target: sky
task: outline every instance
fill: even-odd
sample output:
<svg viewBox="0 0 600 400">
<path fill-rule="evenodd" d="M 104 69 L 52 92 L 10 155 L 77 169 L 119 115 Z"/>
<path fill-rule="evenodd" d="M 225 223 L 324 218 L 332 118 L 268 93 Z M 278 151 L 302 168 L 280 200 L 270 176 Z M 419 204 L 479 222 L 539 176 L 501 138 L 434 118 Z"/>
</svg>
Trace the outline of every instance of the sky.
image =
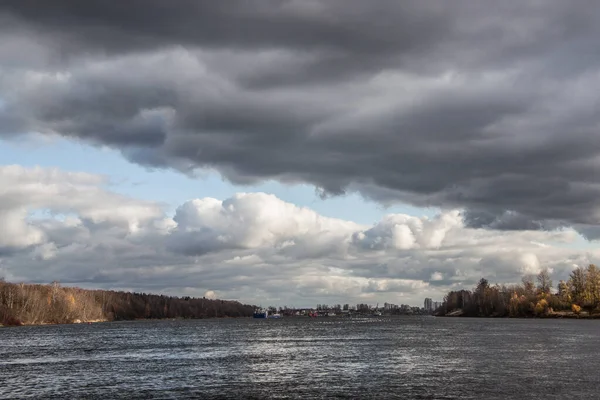
<svg viewBox="0 0 600 400">
<path fill-rule="evenodd" d="M 0 275 L 11 281 L 38 282 L 59 281 L 65 285 L 235 299 L 252 304 L 310 306 L 319 303 L 391 303 L 420 305 L 426 296 L 440 301 L 448 290 L 472 287 L 482 276 L 499 283 L 518 283 L 522 276 L 548 268 L 554 281 L 567 278 L 572 268 L 598 262 L 600 255 L 600 120 L 598 109 L 600 10 L 589 1 L 510 1 L 476 5 L 471 2 L 273 0 L 220 2 L 183 0 L 173 4 L 157 0 L 119 2 L 63 0 L 47 3 L 7 0 L 0 3 Z"/>
</svg>

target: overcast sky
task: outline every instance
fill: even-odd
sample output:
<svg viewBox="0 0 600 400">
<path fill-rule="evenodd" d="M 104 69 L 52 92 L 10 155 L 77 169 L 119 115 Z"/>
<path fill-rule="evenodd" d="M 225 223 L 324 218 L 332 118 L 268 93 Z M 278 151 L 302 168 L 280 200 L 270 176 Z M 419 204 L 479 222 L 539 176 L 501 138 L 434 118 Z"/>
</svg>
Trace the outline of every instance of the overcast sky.
<svg viewBox="0 0 600 400">
<path fill-rule="evenodd" d="M 600 261 L 600 66 L 600 8 L 592 1 L 430 1 L 298 0 L 193 1 L 135 0 L 126 2 L 5 0 L 0 3 L 0 275 L 11 281 L 44 282 L 56 280 L 69 285 L 239 299 L 250 303 L 306 306 L 318 303 L 381 302 L 420 304 L 425 296 L 439 300 L 451 288 L 470 288 L 482 275 L 494 282 L 518 282 L 522 276 L 548 266 L 556 282 L 577 266 Z"/>
</svg>

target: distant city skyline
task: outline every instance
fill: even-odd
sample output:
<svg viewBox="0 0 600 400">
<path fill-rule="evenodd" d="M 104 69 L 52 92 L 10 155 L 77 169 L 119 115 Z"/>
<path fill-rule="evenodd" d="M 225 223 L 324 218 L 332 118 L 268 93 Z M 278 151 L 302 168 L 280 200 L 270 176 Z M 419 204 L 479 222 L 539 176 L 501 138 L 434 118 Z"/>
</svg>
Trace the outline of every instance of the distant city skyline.
<svg viewBox="0 0 600 400">
<path fill-rule="evenodd" d="M 328 310 L 351 311 L 361 311 L 385 310 L 389 311 L 396 310 L 404 310 L 416 308 L 421 308 L 428 311 L 433 311 L 442 305 L 444 301 L 434 301 L 430 298 L 424 298 L 424 306 L 407 304 L 397 304 L 385 302 L 381 305 L 378 303 L 374 304 L 362 303 L 352 304 L 348 303 L 326 304 L 328 303 L 318 303 L 312 306 L 297 307 L 284 305 L 270 305 L 263 307 L 262 305 L 259 307 L 267 308 L 271 307 L 278 310 L 289 309 L 295 309 Z"/>
</svg>

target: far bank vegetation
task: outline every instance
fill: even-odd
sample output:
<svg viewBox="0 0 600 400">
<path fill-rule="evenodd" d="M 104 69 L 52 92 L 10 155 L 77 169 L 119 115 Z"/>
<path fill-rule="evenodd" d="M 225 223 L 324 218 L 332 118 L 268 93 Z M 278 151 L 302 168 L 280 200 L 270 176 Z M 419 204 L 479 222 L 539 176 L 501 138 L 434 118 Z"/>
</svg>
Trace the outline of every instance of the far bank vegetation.
<svg viewBox="0 0 600 400">
<path fill-rule="evenodd" d="M 71 287 L 62 287 L 57 282 L 47 285 L 10 283 L 0 279 L 0 325 L 62 324 L 67 323 L 143 319 L 185 318 L 238 317 L 252 316 L 254 307 L 234 301 L 214 300 L 202 298 L 178 297 L 140 293 L 121 292 L 102 290 L 88 290 Z"/>
<path fill-rule="evenodd" d="M 559 282 L 554 293 L 552 290 L 553 284 L 547 269 L 543 269 L 537 276 L 524 276 L 520 285 L 490 285 L 487 279 L 482 278 L 472 291 L 464 290 L 449 292 L 445 297 L 442 307 L 437 312 L 440 316 L 500 317 L 589 317 L 600 318 L 600 269 L 592 264 L 585 268 L 579 267 L 572 271 L 568 280 Z"/>
</svg>

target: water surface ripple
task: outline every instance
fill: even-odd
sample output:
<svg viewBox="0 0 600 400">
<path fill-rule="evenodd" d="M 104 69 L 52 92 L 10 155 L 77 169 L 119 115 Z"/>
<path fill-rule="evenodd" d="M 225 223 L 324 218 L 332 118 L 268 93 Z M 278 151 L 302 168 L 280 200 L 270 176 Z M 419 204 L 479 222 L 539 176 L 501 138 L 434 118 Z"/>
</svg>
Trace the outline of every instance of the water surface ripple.
<svg viewBox="0 0 600 400">
<path fill-rule="evenodd" d="M 189 398 L 216 399 L 321 399 L 333 398 L 362 399 L 600 399 L 600 321 L 556 320 L 468 319 L 423 317 L 327 319 L 287 318 L 276 320 L 233 319 L 177 321 L 143 321 L 77 325 L 43 326 L 0 329 L 0 398 L 108 399 L 115 398 L 166 399 Z"/>
</svg>

